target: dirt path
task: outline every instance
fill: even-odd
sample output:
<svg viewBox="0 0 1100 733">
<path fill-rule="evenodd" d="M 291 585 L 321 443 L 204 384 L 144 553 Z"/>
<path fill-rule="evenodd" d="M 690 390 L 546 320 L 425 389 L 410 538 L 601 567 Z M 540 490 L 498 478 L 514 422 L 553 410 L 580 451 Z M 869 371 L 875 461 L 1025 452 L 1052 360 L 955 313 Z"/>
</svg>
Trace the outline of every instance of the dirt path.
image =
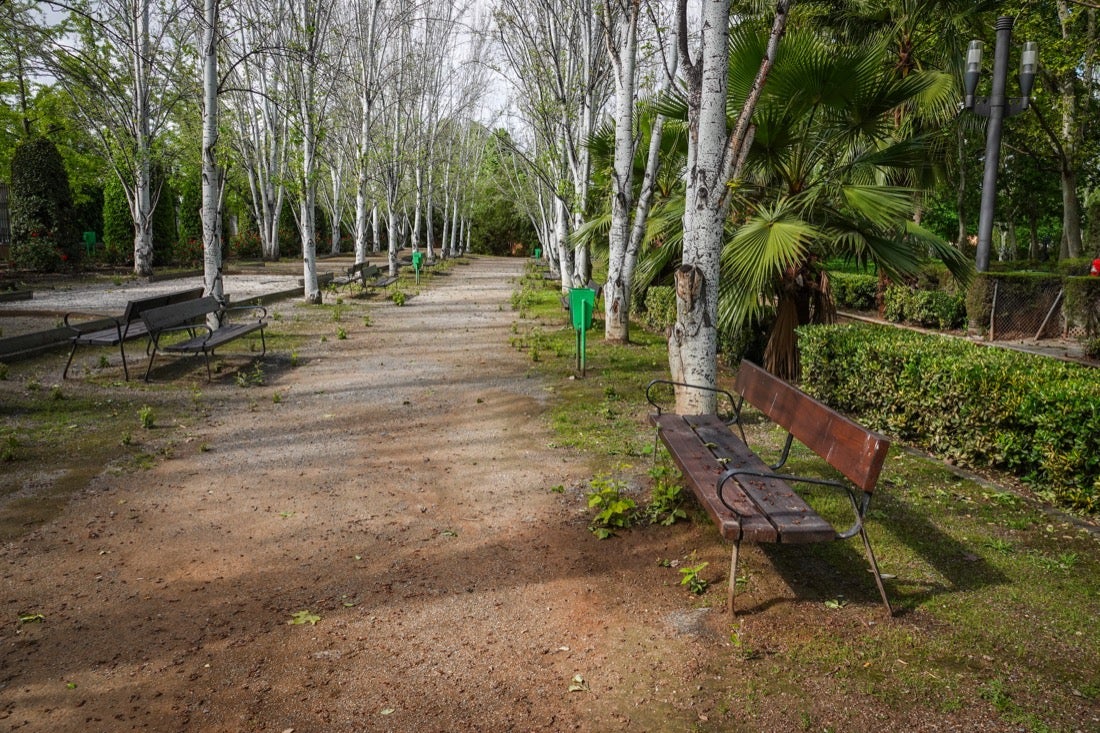
<svg viewBox="0 0 1100 733">
<path fill-rule="evenodd" d="M 485 258 L 456 269 L 402 308 L 382 303 L 372 311 L 373 324 L 301 353 L 305 365 L 274 377 L 269 391 L 248 410 L 219 411 L 185 426 L 174 457 L 145 472 L 105 472 L 58 519 L 5 547 L 0 572 L 0 729 L 16 731 L 477 731 L 686 729 L 708 711 L 693 709 L 692 694 L 681 687 L 695 674 L 699 646 L 692 622 L 652 597 L 653 573 L 638 572 L 669 548 L 651 548 L 643 537 L 625 550 L 588 534 L 582 496 L 550 491 L 554 485 L 574 486 L 591 475 L 575 456 L 549 447 L 552 438 L 538 419 L 546 386 L 525 375 L 525 358 L 508 347 L 511 292 L 523 262 Z M 315 625 L 287 623 L 301 610 L 319 617 Z M 42 623 L 8 623 L 28 611 L 44 614 Z"/>
</svg>

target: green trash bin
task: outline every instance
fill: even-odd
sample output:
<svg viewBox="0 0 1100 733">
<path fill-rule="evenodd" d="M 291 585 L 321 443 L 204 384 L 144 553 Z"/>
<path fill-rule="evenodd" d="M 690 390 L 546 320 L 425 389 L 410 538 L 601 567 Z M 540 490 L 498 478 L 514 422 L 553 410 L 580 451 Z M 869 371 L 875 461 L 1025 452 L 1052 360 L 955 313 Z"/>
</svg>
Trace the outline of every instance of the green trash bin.
<svg viewBox="0 0 1100 733">
<path fill-rule="evenodd" d="M 96 244 L 96 233 L 93 231 L 87 231 L 83 233 L 83 241 L 86 256 L 90 257 L 94 252 Z"/>
<path fill-rule="evenodd" d="M 416 283 L 419 284 L 421 267 L 422 267 L 423 255 L 420 251 L 413 252 L 411 257 L 415 275 Z"/>
<path fill-rule="evenodd" d="M 586 369 L 586 332 L 592 325 L 595 302 L 595 290 L 588 288 L 575 288 L 570 290 L 570 312 L 573 326 L 576 331 L 577 343 L 577 367 L 583 377 Z"/>
<path fill-rule="evenodd" d="M 533 256 L 535 260 L 541 259 L 542 256 L 542 252 L 541 248 L 537 247 L 535 248 L 534 249 Z"/>
</svg>

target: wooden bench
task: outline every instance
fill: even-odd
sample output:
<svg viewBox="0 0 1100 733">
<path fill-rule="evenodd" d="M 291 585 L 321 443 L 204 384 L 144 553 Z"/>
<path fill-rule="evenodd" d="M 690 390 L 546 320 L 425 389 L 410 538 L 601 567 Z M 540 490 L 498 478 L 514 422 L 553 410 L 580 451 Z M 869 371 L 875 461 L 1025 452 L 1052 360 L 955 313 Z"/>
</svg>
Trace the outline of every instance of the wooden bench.
<svg viewBox="0 0 1100 733">
<path fill-rule="evenodd" d="M 78 346 L 86 345 L 95 346 L 119 346 L 126 380 L 128 380 L 128 369 L 125 351 L 125 341 L 148 336 L 147 328 L 141 318 L 142 313 L 146 310 L 199 298 L 203 292 L 202 286 L 190 289 L 129 301 L 123 314 L 109 319 L 114 322 L 109 326 L 103 328 L 103 318 L 93 321 L 94 326 L 89 328 L 87 322 L 82 324 L 72 320 L 75 314 L 69 313 L 64 316 L 64 325 L 73 332 L 71 350 L 63 372 L 63 379 L 67 378 L 67 373 Z"/>
<path fill-rule="evenodd" d="M 740 541 L 799 544 L 848 539 L 858 534 L 862 539 L 874 578 L 887 612 L 893 614 L 863 522 L 890 444 L 888 439 L 861 426 L 752 363 L 743 360 L 739 369 L 734 390 L 738 399 L 725 390 L 710 390 L 729 398 L 733 415 L 727 420 L 716 415 L 684 416 L 662 411 L 656 397 L 659 385 L 677 385 L 667 380 L 654 380 L 647 388 L 647 399 L 657 411 L 649 417 L 685 480 L 716 525 L 722 537 L 733 543 L 727 605 L 733 615 Z M 769 466 L 748 447 L 740 419 L 745 401 L 759 410 L 771 421 L 787 430 L 786 442 L 777 462 Z M 836 487 L 846 492 L 855 518 L 850 526 L 840 531 L 817 513 L 791 487 L 796 482 Z M 776 472 L 785 464 L 795 438 L 847 478 L 850 483 Z"/>
<path fill-rule="evenodd" d="M 331 284 L 337 287 L 340 287 L 359 282 L 365 289 L 368 285 L 368 278 L 377 278 L 380 274 L 379 268 L 364 261 L 365 262 L 356 263 L 346 269 L 345 274 L 332 279 Z"/>
<path fill-rule="evenodd" d="M 379 267 L 363 261 L 347 268 L 345 275 L 333 279 L 332 284 L 339 287 L 353 283 L 359 283 L 365 290 L 385 287 L 396 281 L 397 277 L 383 276 Z"/>
<path fill-rule="evenodd" d="M 141 317 L 149 334 L 151 345 L 145 379 L 148 380 L 157 352 L 203 354 L 206 364 L 208 380 L 212 379 L 210 360 L 216 348 L 245 335 L 258 331 L 261 337 L 262 349 L 261 357 L 266 354 L 266 343 L 264 335 L 266 310 L 263 306 L 253 305 L 229 307 L 213 296 L 206 296 L 201 298 L 142 311 Z M 229 323 L 229 313 L 251 311 L 255 317 L 239 323 Z M 187 331 L 188 337 L 181 341 L 162 341 L 167 335 Z M 205 317 L 213 313 L 219 325 L 215 330 L 205 324 Z"/>
</svg>

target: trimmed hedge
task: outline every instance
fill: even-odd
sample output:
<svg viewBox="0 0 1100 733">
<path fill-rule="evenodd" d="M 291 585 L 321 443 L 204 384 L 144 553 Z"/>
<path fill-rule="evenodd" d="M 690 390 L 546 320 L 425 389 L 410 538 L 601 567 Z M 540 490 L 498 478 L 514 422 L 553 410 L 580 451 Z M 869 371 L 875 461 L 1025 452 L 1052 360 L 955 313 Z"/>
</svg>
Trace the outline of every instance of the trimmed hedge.
<svg viewBox="0 0 1100 733">
<path fill-rule="evenodd" d="M 964 327 L 967 322 L 966 303 L 964 297 L 937 290 L 916 290 L 908 287 L 895 285 L 888 287 L 884 295 L 884 317 L 890 321 L 900 323 L 909 323 L 929 328 L 950 329 L 958 329 Z"/>
<path fill-rule="evenodd" d="M 865 311 L 874 310 L 876 306 L 876 298 L 878 283 L 877 275 L 854 274 L 835 272 L 828 272 L 833 297 L 837 307 Z"/>
<path fill-rule="evenodd" d="M 809 326 L 799 329 L 804 390 L 863 423 L 964 466 L 1003 469 L 1032 482 L 1040 493 L 1063 506 L 1091 512 L 1100 511 L 1100 373 L 1091 367 L 1070 364 L 1035 355 L 983 346 L 948 337 L 921 334 L 887 327 L 849 326 Z"/>
</svg>

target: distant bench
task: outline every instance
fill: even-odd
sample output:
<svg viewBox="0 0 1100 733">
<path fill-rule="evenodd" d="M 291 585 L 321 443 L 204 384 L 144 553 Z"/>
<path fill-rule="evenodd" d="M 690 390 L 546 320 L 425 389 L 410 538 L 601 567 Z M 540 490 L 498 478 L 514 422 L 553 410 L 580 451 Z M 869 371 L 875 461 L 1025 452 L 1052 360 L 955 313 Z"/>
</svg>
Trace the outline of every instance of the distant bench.
<svg viewBox="0 0 1100 733">
<path fill-rule="evenodd" d="M 141 317 L 142 313 L 147 310 L 199 298 L 203 292 L 202 286 L 190 289 L 129 301 L 123 314 L 118 317 L 111 317 L 112 325 L 104 328 L 102 318 L 94 321 L 95 325 L 90 331 L 86 324 L 75 323 L 71 320 L 75 314 L 69 313 L 64 316 L 64 325 L 73 332 L 72 345 L 68 359 L 63 371 L 63 379 L 67 378 L 67 373 L 78 346 L 119 346 L 126 380 L 128 380 L 128 369 L 125 351 L 125 341 L 148 336 L 148 331 Z"/>
<path fill-rule="evenodd" d="M 361 262 L 353 265 L 346 270 L 345 275 L 332 278 L 332 284 L 339 287 L 354 283 L 358 283 L 365 289 L 386 287 L 396 281 L 396 277 L 387 276 L 383 277 L 380 268 L 367 262 Z"/>
<path fill-rule="evenodd" d="M 801 544 L 861 537 L 878 590 L 888 613 L 893 614 L 863 522 L 890 444 L 886 438 L 864 428 L 754 364 L 742 360 L 736 382 L 737 402 L 728 391 L 697 387 L 727 396 L 734 410 L 729 422 L 715 415 L 680 415 L 663 412 L 655 396 L 657 385 L 677 385 L 666 380 L 655 380 L 647 387 L 646 398 L 657 411 L 649 417 L 687 483 L 718 528 L 722 537 L 733 542 L 727 605 L 733 615 L 739 545 L 743 541 Z M 746 401 L 789 433 L 778 463 L 768 466 L 747 445 L 741 423 L 741 408 Z M 808 483 L 839 488 L 846 492 L 855 515 L 851 526 L 840 532 L 810 507 L 792 488 L 790 483 Z M 775 473 L 786 462 L 794 438 L 798 440 L 846 477 L 852 484 L 817 478 Z M 740 438 L 730 429 L 736 423 Z"/>
<path fill-rule="evenodd" d="M 254 332 L 259 332 L 263 349 L 260 357 L 266 354 L 266 341 L 264 335 L 266 308 L 256 305 L 227 307 L 213 295 L 141 311 L 141 317 L 149 334 L 151 345 L 145 379 L 148 380 L 157 352 L 203 354 L 208 374 L 208 380 L 212 379 L 210 359 L 214 354 L 215 349 L 233 340 Z M 228 323 L 230 312 L 252 311 L 254 318 L 238 323 Z M 182 341 L 163 340 L 167 335 L 186 331 L 189 337 Z M 213 313 L 219 324 L 218 328 L 212 330 L 204 321 L 205 317 Z"/>
</svg>

